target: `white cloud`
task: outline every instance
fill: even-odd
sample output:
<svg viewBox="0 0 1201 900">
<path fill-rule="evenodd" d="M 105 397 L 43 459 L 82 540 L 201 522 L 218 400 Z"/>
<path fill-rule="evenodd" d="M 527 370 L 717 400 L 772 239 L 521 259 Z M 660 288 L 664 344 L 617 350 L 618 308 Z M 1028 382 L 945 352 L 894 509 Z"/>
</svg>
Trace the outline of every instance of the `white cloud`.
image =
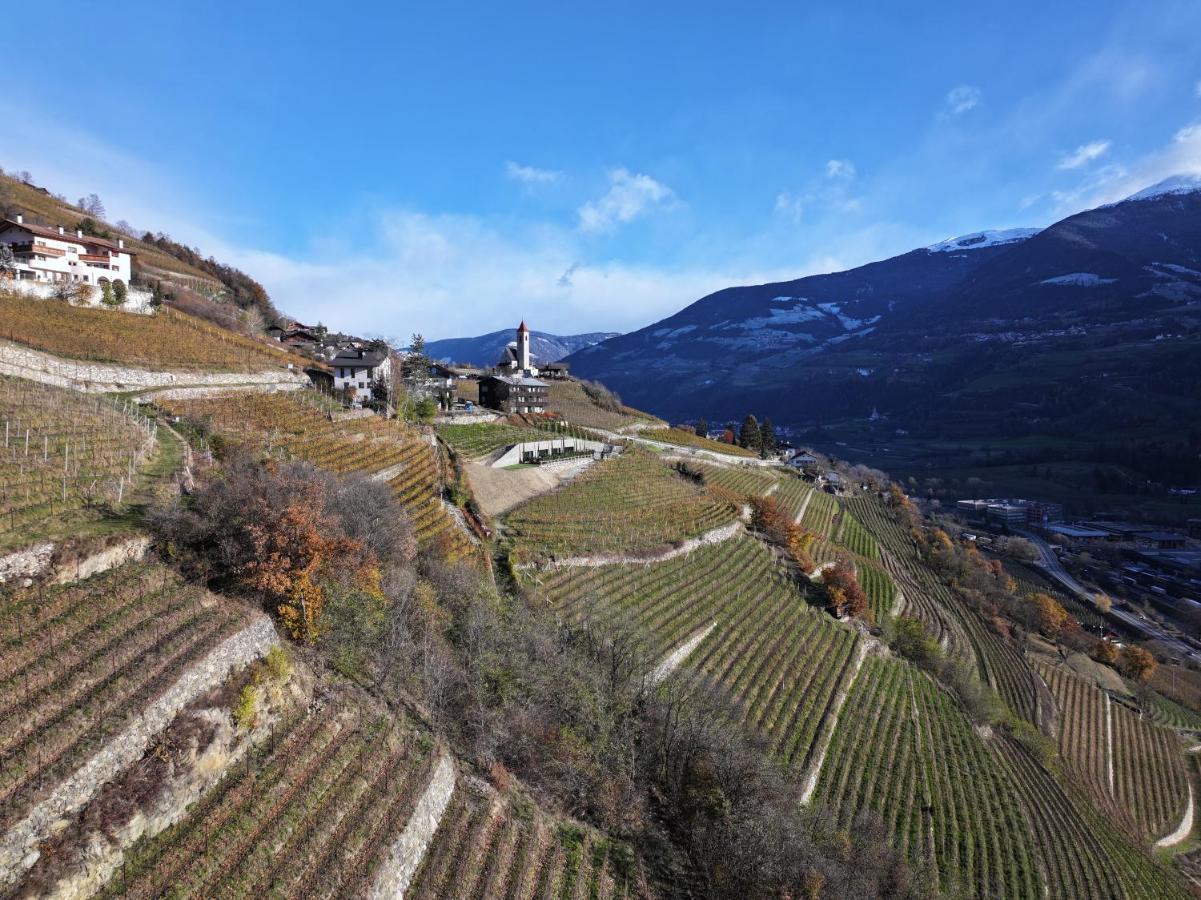
<svg viewBox="0 0 1201 900">
<path fill-rule="evenodd" d="M 1080 168 L 1104 155 L 1109 149 L 1111 145 L 1110 140 L 1095 140 L 1086 144 L 1080 145 L 1076 150 L 1062 158 L 1057 167 L 1061 170 L 1072 170 Z"/>
<path fill-rule="evenodd" d="M 533 166 L 523 165 L 510 160 L 505 163 L 506 174 L 508 178 L 526 185 L 544 184 L 554 182 L 561 178 L 562 173 L 558 171 L 538 168 Z"/>
<path fill-rule="evenodd" d="M 959 115 L 968 111 L 977 106 L 983 96 L 980 88 L 970 85 L 960 85 L 950 90 L 945 98 L 946 112 L 950 115 Z"/>
<path fill-rule="evenodd" d="M 856 169 L 853 163 L 848 160 L 831 159 L 827 162 L 825 167 L 826 177 L 833 180 L 844 180 L 848 181 L 853 180 L 856 176 Z"/>
<path fill-rule="evenodd" d="M 777 214 L 793 222 L 800 222 L 803 216 L 804 208 L 804 202 L 803 198 L 784 190 L 776 196 L 774 207 Z"/>
<path fill-rule="evenodd" d="M 610 188 L 604 195 L 597 199 L 583 204 L 578 210 L 579 230 L 586 233 L 598 234 L 611 233 L 618 225 L 630 222 L 650 209 L 671 203 L 675 197 L 674 192 L 666 185 L 645 174 L 632 173 L 623 167 L 608 172 Z"/>
<path fill-rule="evenodd" d="M 1125 166 L 1107 166 L 1098 172 L 1092 181 L 1076 191 L 1055 194 L 1061 212 L 1072 212 L 1120 200 L 1171 176 L 1201 174 L 1201 119 L 1178 129 L 1166 145 Z"/>
</svg>

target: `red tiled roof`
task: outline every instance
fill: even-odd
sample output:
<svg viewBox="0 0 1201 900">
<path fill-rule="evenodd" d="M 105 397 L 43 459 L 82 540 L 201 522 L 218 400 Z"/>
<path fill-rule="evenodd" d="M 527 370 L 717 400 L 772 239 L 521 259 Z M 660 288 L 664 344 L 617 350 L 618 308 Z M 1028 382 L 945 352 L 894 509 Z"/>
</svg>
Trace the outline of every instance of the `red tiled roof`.
<svg viewBox="0 0 1201 900">
<path fill-rule="evenodd" d="M 53 228 L 27 223 L 19 223 L 14 220 L 6 219 L 2 224 L 25 230 L 36 236 L 73 242 L 89 246 L 103 247 L 112 251 L 131 255 L 136 255 L 135 251 L 119 246 L 116 242 L 90 235 L 77 236 L 74 231 L 66 230 L 60 234 L 57 228 Z"/>
</svg>

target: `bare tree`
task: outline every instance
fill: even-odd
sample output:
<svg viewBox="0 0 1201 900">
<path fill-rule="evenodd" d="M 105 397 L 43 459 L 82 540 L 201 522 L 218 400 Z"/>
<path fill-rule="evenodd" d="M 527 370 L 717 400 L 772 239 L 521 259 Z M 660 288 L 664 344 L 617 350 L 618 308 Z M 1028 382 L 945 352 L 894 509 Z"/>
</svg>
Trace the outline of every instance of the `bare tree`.
<svg viewBox="0 0 1201 900">
<path fill-rule="evenodd" d="M 83 211 L 97 220 L 102 220 L 105 216 L 105 207 L 97 194 L 92 193 L 79 199 L 77 206 Z"/>
</svg>

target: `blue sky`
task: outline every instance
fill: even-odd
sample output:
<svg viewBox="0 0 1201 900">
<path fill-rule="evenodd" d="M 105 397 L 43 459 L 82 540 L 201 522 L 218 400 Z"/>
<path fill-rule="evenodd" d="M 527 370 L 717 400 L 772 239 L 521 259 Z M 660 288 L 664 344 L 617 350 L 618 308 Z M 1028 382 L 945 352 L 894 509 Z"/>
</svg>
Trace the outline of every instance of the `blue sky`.
<svg viewBox="0 0 1201 900">
<path fill-rule="evenodd" d="M 438 337 L 479 333 L 526 320 L 547 331 L 628 330 L 649 323 L 720 287 L 845 268 L 981 228 L 1044 225 L 1070 212 L 1125 195 L 1178 170 L 1201 171 L 1201 3 L 1151 3 L 859 4 L 690 3 L 341 5 L 111 3 L 86 14 L 61 16 L 35 42 L 9 28 L 0 37 L 9 85 L 0 103 L 0 166 L 33 171 L 37 181 L 72 198 L 95 190 L 112 218 L 169 233 L 250 271 L 288 313 L 360 332 Z M 98 16 L 119 36 L 96 48 Z"/>
</svg>

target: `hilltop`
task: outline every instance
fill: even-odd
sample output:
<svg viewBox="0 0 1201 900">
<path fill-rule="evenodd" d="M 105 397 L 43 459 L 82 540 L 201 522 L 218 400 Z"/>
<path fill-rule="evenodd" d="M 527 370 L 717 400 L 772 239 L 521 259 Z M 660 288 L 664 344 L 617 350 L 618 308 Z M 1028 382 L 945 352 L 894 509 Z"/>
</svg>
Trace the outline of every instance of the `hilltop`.
<svg viewBox="0 0 1201 900">
<path fill-rule="evenodd" d="M 22 177 L 30 173 L 5 173 L 0 170 L 0 219 L 13 218 L 20 213 L 29 223 L 51 227 L 62 226 L 72 233 L 78 228 L 102 238 L 123 238 L 134 253 L 134 279 L 145 285 L 160 283 L 179 308 L 210 319 L 226 327 L 254 331 L 277 320 L 280 316 L 262 285 L 244 273 L 174 240 L 164 233 L 138 229 L 125 223 L 112 223 L 105 220 L 100 198 L 82 198 L 91 209 L 70 203 L 65 197 Z M 253 321 L 244 320 L 245 313 L 253 314 Z"/>
<path fill-rule="evenodd" d="M 1201 191 L 1187 178 L 1057 222 L 1045 229 L 969 235 L 844 272 L 720 291 L 651 326 L 578 351 L 566 360 L 577 375 L 602 381 L 635 405 L 672 419 L 703 415 L 711 421 L 739 421 L 748 411 L 767 416 L 811 444 L 887 468 L 895 473 L 983 477 L 1001 495 L 1030 467 L 1047 468 L 1071 496 L 1096 505 L 1100 486 L 1094 470 L 1129 504 L 1148 479 L 1165 498 L 1169 487 L 1197 483 L 1191 410 L 1201 379 L 1197 353 L 1201 332 Z"/>
</svg>

